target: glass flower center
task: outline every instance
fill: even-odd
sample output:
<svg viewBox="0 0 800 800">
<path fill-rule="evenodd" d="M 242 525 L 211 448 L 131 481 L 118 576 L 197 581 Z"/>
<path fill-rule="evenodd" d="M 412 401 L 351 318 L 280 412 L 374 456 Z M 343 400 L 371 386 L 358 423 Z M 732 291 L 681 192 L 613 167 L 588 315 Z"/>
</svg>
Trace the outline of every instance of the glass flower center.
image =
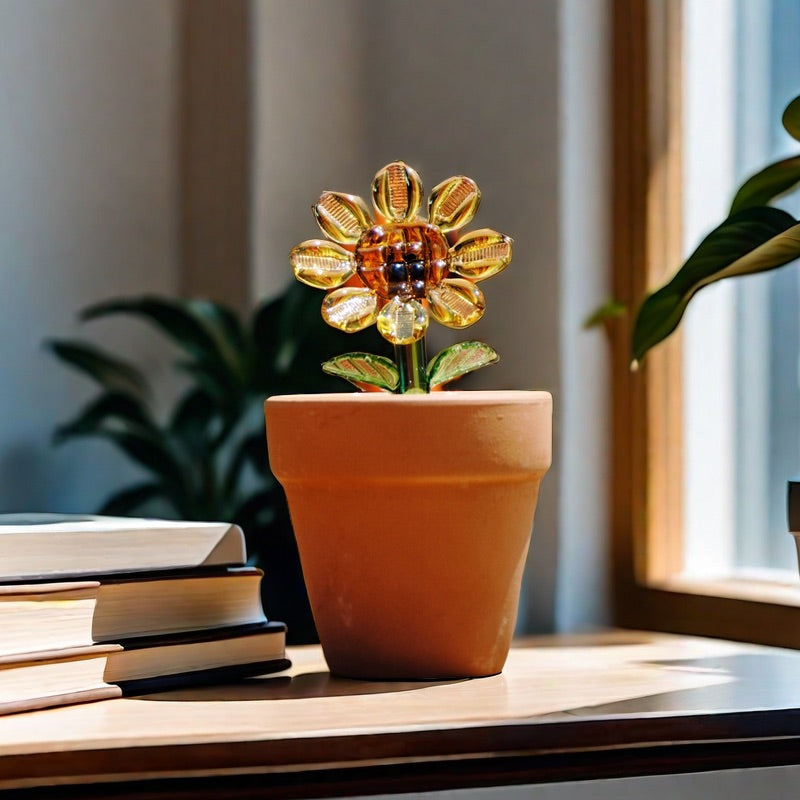
<svg viewBox="0 0 800 800">
<path fill-rule="evenodd" d="M 437 226 L 422 222 L 377 225 L 364 232 L 357 243 L 355 254 L 358 274 L 365 285 L 383 299 L 399 297 L 403 300 L 424 299 L 428 291 L 441 283 L 448 274 L 448 242 Z"/>
</svg>

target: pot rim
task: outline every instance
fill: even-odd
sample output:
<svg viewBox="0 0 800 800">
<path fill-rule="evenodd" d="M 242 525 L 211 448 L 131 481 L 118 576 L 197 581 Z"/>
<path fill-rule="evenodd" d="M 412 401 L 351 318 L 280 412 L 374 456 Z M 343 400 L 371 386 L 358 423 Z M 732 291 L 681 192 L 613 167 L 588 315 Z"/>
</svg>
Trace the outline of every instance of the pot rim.
<svg viewBox="0 0 800 800">
<path fill-rule="evenodd" d="M 265 405 L 288 404 L 307 404 L 312 403 L 329 405 L 360 404 L 385 404 L 402 403 L 406 405 L 473 405 L 477 406 L 492 405 L 507 405 L 551 403 L 553 398 L 547 390 L 452 390 L 434 392 L 423 394 L 398 394 L 386 392 L 357 392 L 292 394 L 271 396 L 266 399 Z"/>
</svg>

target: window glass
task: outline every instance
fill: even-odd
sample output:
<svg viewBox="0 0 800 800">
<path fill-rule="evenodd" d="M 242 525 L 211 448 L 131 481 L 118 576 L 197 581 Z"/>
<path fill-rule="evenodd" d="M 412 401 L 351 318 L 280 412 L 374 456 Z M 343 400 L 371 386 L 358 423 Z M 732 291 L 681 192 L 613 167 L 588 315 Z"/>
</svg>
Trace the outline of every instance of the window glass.
<svg viewBox="0 0 800 800">
<path fill-rule="evenodd" d="M 788 570 L 796 582 L 796 558 L 793 541 L 787 534 L 785 506 L 786 480 L 800 472 L 800 271 L 796 263 L 771 273 L 721 282 L 704 289 L 689 308 L 684 327 L 684 565 L 686 574 L 707 577 L 743 572 L 758 576 L 764 570 Z M 781 128 L 781 114 L 788 101 L 800 93 L 800 0 L 684 0 L 684 153 L 684 252 L 690 253 L 705 234 L 725 217 L 735 190 L 744 178 L 784 155 L 797 154 L 800 148 Z M 800 217 L 800 199 L 794 195 L 775 203 Z"/>
</svg>

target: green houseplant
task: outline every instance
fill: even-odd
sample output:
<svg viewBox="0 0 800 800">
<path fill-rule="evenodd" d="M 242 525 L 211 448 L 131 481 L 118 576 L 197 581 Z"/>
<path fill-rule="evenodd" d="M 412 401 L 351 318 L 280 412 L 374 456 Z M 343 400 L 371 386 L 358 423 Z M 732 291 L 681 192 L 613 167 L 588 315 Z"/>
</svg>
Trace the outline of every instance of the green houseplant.
<svg viewBox="0 0 800 800">
<path fill-rule="evenodd" d="M 47 342 L 47 346 L 59 360 L 93 380 L 99 391 L 75 417 L 56 428 L 54 439 L 59 444 L 81 437 L 101 438 L 119 449 L 142 469 L 145 478 L 108 498 L 98 512 L 117 515 L 146 514 L 187 519 L 232 521 L 243 527 L 251 560 L 264 568 L 263 597 L 267 614 L 287 622 L 291 642 L 312 641 L 316 638 L 283 491 L 270 472 L 264 446 L 263 399 L 275 393 L 338 391 L 340 382 L 320 372 L 318 364 L 340 349 L 343 336 L 320 321 L 316 292 L 295 283 L 280 295 L 258 306 L 247 321 L 221 304 L 197 300 L 150 296 L 111 300 L 87 307 L 79 316 L 86 321 L 122 314 L 151 324 L 180 355 L 175 366 L 185 377 L 185 387 L 163 420 L 155 412 L 153 385 L 143 370 L 128 360 L 87 341 L 59 339 Z M 370 337 L 369 347 L 381 346 L 378 337 Z"/>
<path fill-rule="evenodd" d="M 638 309 L 633 328 L 631 346 L 635 366 L 648 351 L 666 338 L 677 328 L 690 301 L 700 289 L 718 280 L 775 269 L 800 259 L 800 222 L 785 211 L 769 205 L 775 199 L 796 188 L 800 182 L 800 153 L 770 164 L 744 182 L 736 193 L 727 217 L 707 235 L 670 280 L 647 296 Z M 786 132 L 800 142 L 800 97 L 796 97 L 785 109 L 782 119 Z"/>
<path fill-rule="evenodd" d="M 800 221 L 785 211 L 770 205 L 777 199 L 796 189 L 800 183 L 800 153 L 770 164 L 744 181 L 735 194 L 727 217 L 704 238 L 670 280 L 644 298 L 637 311 L 631 336 L 632 367 L 636 368 L 649 350 L 659 344 L 677 328 L 690 301 L 704 287 L 719 280 L 777 269 L 796 261 L 800 256 Z M 787 104 L 782 116 L 783 126 L 793 139 L 800 141 L 800 95 Z M 593 322 L 616 315 L 620 309 L 611 303 L 596 314 Z M 800 537 L 795 536 L 797 550 L 800 557 Z"/>
</svg>

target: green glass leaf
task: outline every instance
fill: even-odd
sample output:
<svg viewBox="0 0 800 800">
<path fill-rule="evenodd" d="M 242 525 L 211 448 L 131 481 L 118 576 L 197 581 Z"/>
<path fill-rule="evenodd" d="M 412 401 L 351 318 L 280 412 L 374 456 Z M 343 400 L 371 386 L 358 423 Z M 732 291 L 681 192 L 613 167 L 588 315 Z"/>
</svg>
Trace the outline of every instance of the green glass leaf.
<svg viewBox="0 0 800 800">
<path fill-rule="evenodd" d="M 634 362 L 640 361 L 647 351 L 670 335 L 678 325 L 691 298 L 703 287 L 725 278 L 775 269 L 800 257 L 800 226 L 792 216 L 778 209 L 769 207 L 758 207 L 745 210 L 727 219 L 707 236 L 668 283 L 647 297 L 638 310 L 632 335 L 632 351 Z"/>
<path fill-rule="evenodd" d="M 399 373 L 395 364 L 388 358 L 367 353 L 353 352 L 334 357 L 322 364 L 323 371 L 331 375 L 346 379 L 360 388 L 364 385 L 377 387 L 386 391 L 393 392 L 399 384 Z"/>
<path fill-rule="evenodd" d="M 782 121 L 784 127 L 789 134 L 795 139 L 800 141 L 800 95 L 792 100 L 786 108 L 783 114 Z"/>
<path fill-rule="evenodd" d="M 498 361 L 500 357 L 495 350 L 482 342 L 474 341 L 469 341 L 456 344 L 446 348 L 438 353 L 430 362 L 428 366 L 428 374 L 430 387 L 441 386 L 454 380 L 468 373 Z"/>
<path fill-rule="evenodd" d="M 795 156 L 772 164 L 751 177 L 740 187 L 733 201 L 730 211 L 730 217 L 747 208 L 766 205 L 774 199 L 795 187 L 800 183 L 800 156 Z"/>
<path fill-rule="evenodd" d="M 77 341 L 61 340 L 52 340 L 44 343 L 59 359 L 83 372 L 109 391 L 140 397 L 149 395 L 149 386 L 145 377 L 137 368 L 97 347 Z"/>
</svg>

